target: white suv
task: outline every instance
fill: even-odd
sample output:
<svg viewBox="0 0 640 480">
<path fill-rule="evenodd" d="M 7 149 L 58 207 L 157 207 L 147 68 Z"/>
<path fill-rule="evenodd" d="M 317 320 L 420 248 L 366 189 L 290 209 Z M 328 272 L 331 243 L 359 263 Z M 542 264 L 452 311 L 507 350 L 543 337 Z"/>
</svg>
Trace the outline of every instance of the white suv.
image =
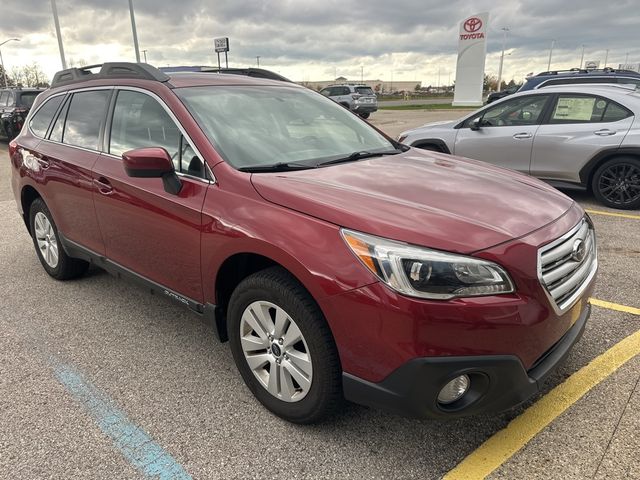
<svg viewBox="0 0 640 480">
<path fill-rule="evenodd" d="M 366 85 L 357 85 L 341 84 L 326 87 L 320 91 L 321 94 L 330 98 L 363 118 L 368 118 L 370 114 L 378 110 L 377 98 L 372 88 Z"/>
</svg>

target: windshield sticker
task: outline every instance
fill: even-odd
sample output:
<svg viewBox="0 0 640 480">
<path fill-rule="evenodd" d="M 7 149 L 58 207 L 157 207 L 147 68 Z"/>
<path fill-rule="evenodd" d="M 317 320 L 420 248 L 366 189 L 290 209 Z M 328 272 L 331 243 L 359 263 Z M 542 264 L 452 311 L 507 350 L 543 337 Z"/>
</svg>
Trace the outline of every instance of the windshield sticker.
<svg viewBox="0 0 640 480">
<path fill-rule="evenodd" d="M 553 117 L 554 120 L 590 121 L 591 119 L 596 99 L 592 97 L 575 97 L 573 98 L 561 97 L 558 101 Z"/>
</svg>

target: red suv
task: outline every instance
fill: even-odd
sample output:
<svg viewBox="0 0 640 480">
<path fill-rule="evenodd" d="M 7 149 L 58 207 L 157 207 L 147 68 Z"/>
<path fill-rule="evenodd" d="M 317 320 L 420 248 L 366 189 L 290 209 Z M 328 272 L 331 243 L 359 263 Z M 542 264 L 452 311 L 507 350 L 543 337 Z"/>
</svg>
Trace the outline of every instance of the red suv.
<svg viewBox="0 0 640 480">
<path fill-rule="evenodd" d="M 342 399 L 410 415 L 446 418 L 507 409 L 530 397 L 581 336 L 590 311 L 587 301 L 593 287 L 597 263 L 594 228 L 583 210 L 569 198 L 536 179 L 479 162 L 402 146 L 326 97 L 289 82 L 231 74 L 197 73 L 166 75 L 147 64 L 110 63 L 93 73 L 92 67 L 58 72 L 51 88 L 39 96 L 23 130 L 10 146 L 14 195 L 45 271 L 60 281 L 82 275 L 91 263 L 120 276 L 130 277 L 211 320 L 221 341 L 229 339 L 236 364 L 249 389 L 269 410 L 293 422 L 312 423 L 334 410 Z"/>
</svg>

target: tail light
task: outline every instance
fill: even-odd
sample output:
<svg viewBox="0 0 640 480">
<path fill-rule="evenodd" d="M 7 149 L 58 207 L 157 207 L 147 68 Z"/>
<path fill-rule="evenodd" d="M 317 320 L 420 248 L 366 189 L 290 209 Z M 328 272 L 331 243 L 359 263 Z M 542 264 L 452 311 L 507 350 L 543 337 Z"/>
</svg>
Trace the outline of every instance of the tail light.
<svg viewBox="0 0 640 480">
<path fill-rule="evenodd" d="M 15 139 L 11 141 L 10 141 L 8 147 L 9 145 L 9 157 L 12 158 L 15 154 L 18 148 L 18 144 Z"/>
<path fill-rule="evenodd" d="M 15 113 L 27 113 L 28 111 L 28 109 L 23 107 L 16 107 L 14 110 Z"/>
</svg>

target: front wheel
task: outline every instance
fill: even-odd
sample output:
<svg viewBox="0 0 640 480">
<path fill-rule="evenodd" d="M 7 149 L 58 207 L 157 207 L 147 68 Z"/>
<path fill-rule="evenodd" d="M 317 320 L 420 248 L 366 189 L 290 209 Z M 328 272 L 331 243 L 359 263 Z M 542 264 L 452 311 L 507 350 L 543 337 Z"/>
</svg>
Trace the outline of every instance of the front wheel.
<svg viewBox="0 0 640 480">
<path fill-rule="evenodd" d="M 369 118 L 370 114 L 369 112 L 363 112 L 358 114 L 360 115 L 359 116 L 364 119 L 365 119 Z"/>
<path fill-rule="evenodd" d="M 321 311 L 307 291 L 286 271 L 277 266 L 255 273 L 241 282 L 233 293 L 230 301 L 228 314 L 230 346 L 238 369 L 249 389 L 264 406 L 280 417 L 295 423 L 315 423 L 333 412 L 341 401 L 341 370 L 334 341 Z"/>
<path fill-rule="evenodd" d="M 632 157 L 618 157 L 607 161 L 598 168 L 595 173 L 592 180 L 592 189 L 595 196 L 599 202 L 608 207 L 620 209 L 636 209 L 640 208 L 640 160 Z"/>
</svg>

